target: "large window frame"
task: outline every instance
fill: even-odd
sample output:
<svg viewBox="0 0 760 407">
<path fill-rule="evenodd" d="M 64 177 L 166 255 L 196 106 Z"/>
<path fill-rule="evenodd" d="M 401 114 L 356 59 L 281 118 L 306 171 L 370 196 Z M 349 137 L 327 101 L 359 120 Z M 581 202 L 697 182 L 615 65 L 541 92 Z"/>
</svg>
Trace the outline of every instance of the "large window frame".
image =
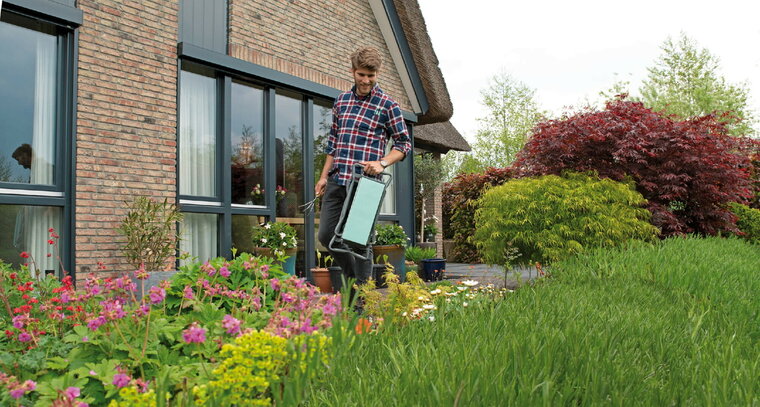
<svg viewBox="0 0 760 407">
<path fill-rule="evenodd" d="M 218 255 L 230 258 L 232 246 L 232 216 L 237 215 L 259 216 L 263 219 L 277 220 L 275 189 L 275 140 L 276 100 L 277 92 L 297 93 L 302 96 L 301 120 L 303 157 L 313 157 L 315 153 L 314 140 L 313 117 L 315 103 L 331 105 L 340 90 L 328 87 L 186 43 L 179 43 L 178 76 L 188 64 L 213 69 L 217 83 L 217 147 L 216 167 L 218 199 L 212 200 L 178 194 L 180 207 L 183 212 L 198 213 L 212 213 L 218 215 Z M 263 88 L 264 94 L 264 149 L 265 159 L 264 172 L 265 206 L 251 206 L 232 203 L 230 159 L 232 153 L 231 138 L 231 89 L 233 80 Z M 401 223 L 409 233 L 413 233 L 413 199 L 409 193 L 411 189 L 412 159 L 410 158 L 396 164 L 397 180 L 408 179 L 408 182 L 395 182 L 395 214 L 381 214 L 377 220 Z M 316 260 L 315 217 L 313 213 L 304 214 L 305 273 L 307 277 Z M 302 166 L 304 183 L 303 200 L 308 202 L 314 199 L 314 179 L 316 170 L 311 159 L 303 159 Z M 414 118 L 406 116 L 407 123 Z"/>
<path fill-rule="evenodd" d="M 3 22 L 31 29 L 52 32 L 56 37 L 56 66 L 55 112 L 53 136 L 56 147 L 54 154 L 55 173 L 51 184 L 43 184 L 0 182 L 0 205 L 7 205 L 35 207 L 53 207 L 60 208 L 60 228 L 56 232 L 60 237 L 58 249 L 63 270 L 73 275 L 76 271 L 73 269 L 75 232 L 73 224 L 75 149 L 75 123 L 77 51 L 76 46 L 78 38 L 77 27 L 82 23 L 82 14 L 80 10 L 61 4 L 48 4 L 36 1 L 24 2 L 11 0 L 3 2 L 1 18 Z"/>
</svg>

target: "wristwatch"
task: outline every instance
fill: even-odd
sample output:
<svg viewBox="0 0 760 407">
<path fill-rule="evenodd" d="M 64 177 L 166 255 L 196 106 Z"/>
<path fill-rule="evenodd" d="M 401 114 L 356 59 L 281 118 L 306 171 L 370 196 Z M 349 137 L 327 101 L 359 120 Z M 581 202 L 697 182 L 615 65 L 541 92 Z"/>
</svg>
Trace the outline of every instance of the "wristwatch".
<svg viewBox="0 0 760 407">
<path fill-rule="evenodd" d="M 387 168 L 389 165 L 389 163 L 388 162 L 384 160 L 380 160 L 379 162 L 383 168 Z"/>
</svg>

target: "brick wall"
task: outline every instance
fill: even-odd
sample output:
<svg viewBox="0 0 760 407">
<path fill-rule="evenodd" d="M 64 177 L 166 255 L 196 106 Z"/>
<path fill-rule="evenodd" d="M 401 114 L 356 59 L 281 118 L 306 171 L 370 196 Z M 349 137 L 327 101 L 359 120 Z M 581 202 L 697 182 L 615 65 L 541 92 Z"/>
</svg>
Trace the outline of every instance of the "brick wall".
<svg viewBox="0 0 760 407">
<path fill-rule="evenodd" d="M 384 54 L 384 65 L 379 76 L 379 85 L 407 111 L 412 109 L 377 23 L 367 0 L 330 0 L 314 1 L 292 0 L 230 0 L 229 37 L 229 54 L 234 57 L 342 90 L 349 89 L 353 84 L 350 74 L 350 54 L 360 46 L 374 46 Z"/>
<path fill-rule="evenodd" d="M 130 269 L 120 255 L 121 239 L 116 229 L 125 212 L 125 202 L 139 195 L 176 199 L 177 32 L 178 0 L 146 0 L 125 2 L 120 0 L 78 0 L 78 8 L 84 12 L 84 22 L 79 31 L 78 91 L 77 103 L 75 226 L 76 230 L 76 268 L 81 279 L 87 271 L 96 271 L 98 261 L 104 261 L 109 271 L 125 271 Z"/>
</svg>

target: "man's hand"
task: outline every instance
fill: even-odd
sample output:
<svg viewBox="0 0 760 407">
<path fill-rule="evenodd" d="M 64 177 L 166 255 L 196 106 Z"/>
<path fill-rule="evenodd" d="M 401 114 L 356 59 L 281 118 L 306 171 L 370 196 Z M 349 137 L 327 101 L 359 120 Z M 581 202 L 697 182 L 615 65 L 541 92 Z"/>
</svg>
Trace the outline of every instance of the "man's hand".
<svg viewBox="0 0 760 407">
<path fill-rule="evenodd" d="M 370 175 L 375 175 L 379 174 L 384 171 L 384 167 L 381 165 L 379 161 L 367 161 L 363 162 L 358 163 L 364 167 L 363 171 L 367 174 Z"/>
<path fill-rule="evenodd" d="M 315 187 L 315 196 L 318 197 L 324 194 L 326 188 L 327 182 L 327 178 L 320 178 L 316 184 Z"/>
</svg>

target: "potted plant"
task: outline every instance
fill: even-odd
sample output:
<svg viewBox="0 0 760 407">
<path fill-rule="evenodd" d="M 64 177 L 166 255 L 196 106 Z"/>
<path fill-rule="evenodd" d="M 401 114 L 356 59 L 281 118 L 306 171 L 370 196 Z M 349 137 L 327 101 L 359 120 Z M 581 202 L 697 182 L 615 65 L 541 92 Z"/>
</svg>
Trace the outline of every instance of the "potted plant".
<svg viewBox="0 0 760 407">
<path fill-rule="evenodd" d="M 333 293 L 333 286 L 329 269 L 333 262 L 332 256 L 328 255 L 322 257 L 322 253 L 317 250 L 316 253 L 317 262 L 315 267 L 311 269 L 311 274 L 314 285 L 318 287 L 322 293 Z"/>
<path fill-rule="evenodd" d="M 423 233 L 424 235 L 424 240 L 427 242 L 433 242 L 435 241 L 435 237 L 438 233 L 438 229 L 435 223 L 427 223 L 424 227 Z"/>
<path fill-rule="evenodd" d="M 145 291 L 174 275 L 176 271 L 172 261 L 180 238 L 177 232 L 177 224 L 184 217 L 175 204 L 169 202 L 165 199 L 161 202 L 142 196 L 136 198 L 133 202 L 127 203 L 128 211 L 117 229 L 127 240 L 122 247 L 122 253 L 126 258 L 127 262 L 138 271 L 132 277 L 138 287 L 137 294 L 140 299 Z"/>
<path fill-rule="evenodd" d="M 284 271 L 291 275 L 295 275 L 295 258 L 297 251 L 297 232 L 290 224 L 283 222 L 266 222 L 257 226 L 253 226 L 251 230 L 251 237 L 254 247 L 253 249 L 255 254 L 272 258 L 282 262 L 282 266 Z"/>
<path fill-rule="evenodd" d="M 402 282 L 405 281 L 405 267 L 404 263 L 406 246 L 409 239 L 401 226 L 394 224 L 385 224 L 376 226 L 375 237 L 375 243 L 373 246 L 373 252 L 376 258 L 387 258 L 387 263 L 391 264 L 398 275 Z"/>
</svg>

